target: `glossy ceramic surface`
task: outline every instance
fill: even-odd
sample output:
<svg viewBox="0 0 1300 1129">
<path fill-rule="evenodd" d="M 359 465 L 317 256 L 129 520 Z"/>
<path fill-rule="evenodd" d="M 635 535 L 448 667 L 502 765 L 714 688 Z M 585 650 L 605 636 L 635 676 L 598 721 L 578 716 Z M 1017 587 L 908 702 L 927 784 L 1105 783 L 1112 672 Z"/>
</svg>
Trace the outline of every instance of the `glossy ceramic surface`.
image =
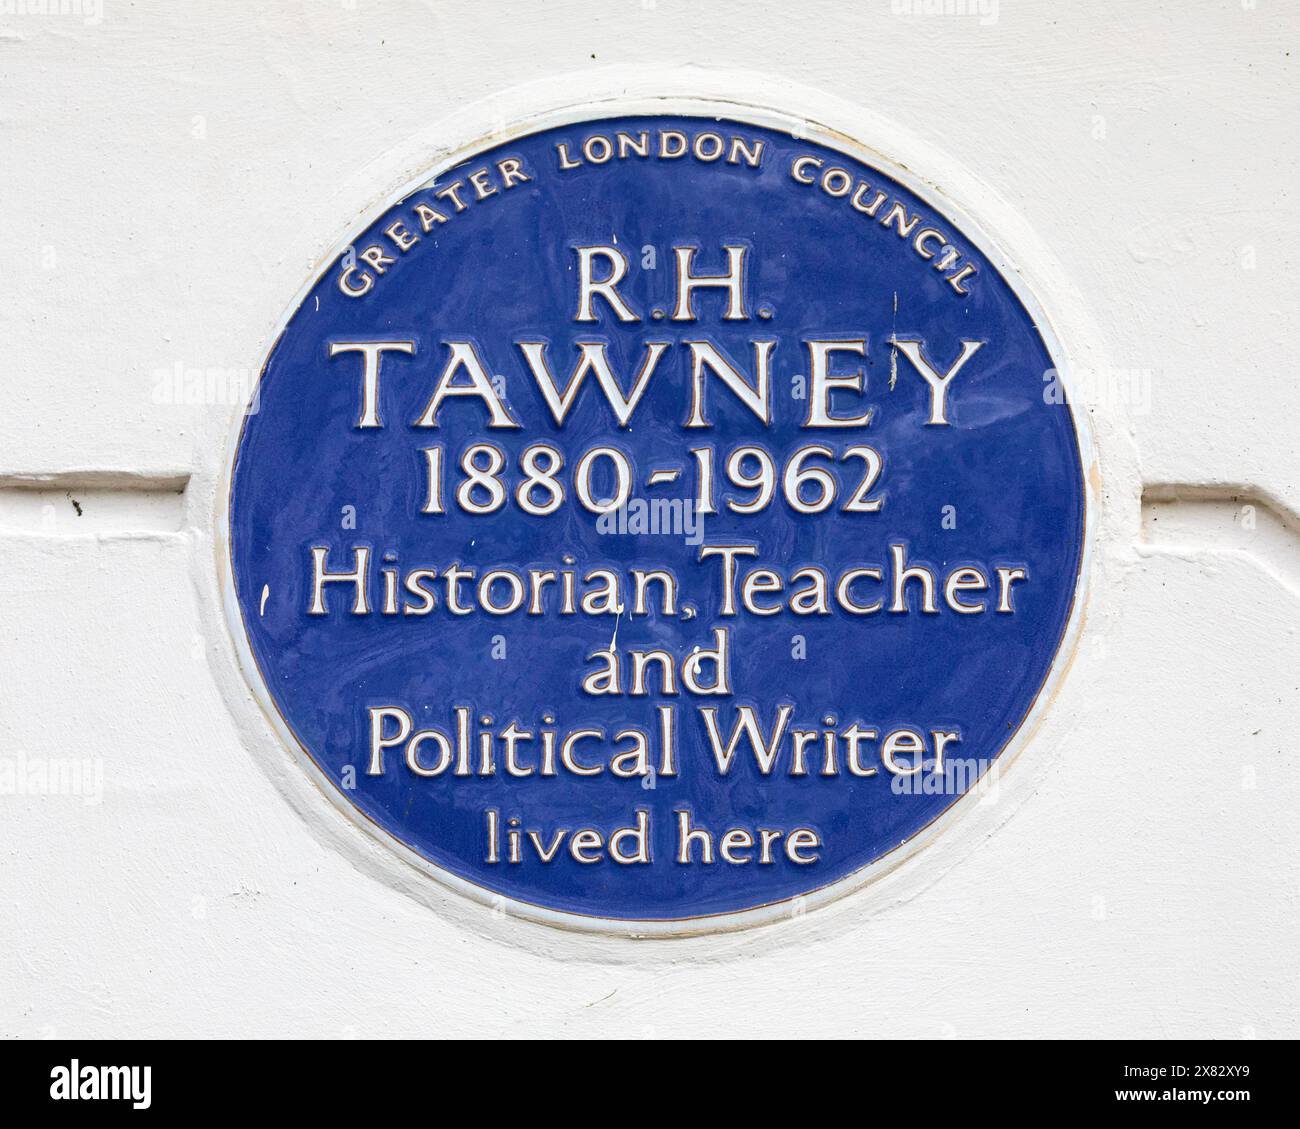
<svg viewBox="0 0 1300 1129">
<path fill-rule="evenodd" d="M 945 214 L 881 172 L 826 144 L 741 121 L 662 116 L 589 120 L 490 145 L 386 210 L 351 240 L 354 255 L 376 245 L 392 260 L 359 298 L 339 289 L 352 257 L 332 262 L 292 315 L 271 353 L 237 450 L 230 490 L 230 556 L 243 627 L 270 698 L 296 739 L 348 805 L 432 864 L 496 895 L 568 914 L 646 922 L 732 913 L 808 894 L 856 873 L 913 838 L 989 768 L 1030 711 L 1056 657 L 1075 599 L 1083 547 L 1085 506 L 1079 440 L 1043 338 L 1008 282 Z M 703 516 L 702 543 L 756 545 L 746 568 L 882 568 L 887 597 L 891 545 L 942 578 L 964 564 L 1025 570 L 1011 614 L 924 613 L 914 584 L 903 612 L 723 616 L 719 570 L 689 534 L 612 531 L 573 498 L 572 473 L 584 452 L 606 445 L 627 455 L 635 498 L 691 498 L 699 468 L 692 448 L 714 448 L 718 513 Z M 382 775 L 368 774 L 370 708 L 393 704 L 453 734 L 457 704 L 495 731 L 514 719 L 527 730 L 638 726 L 656 736 L 658 706 L 675 706 L 676 775 L 600 776 L 416 776 L 392 747 Z M 430 615 L 384 615 L 380 567 L 444 569 L 454 562 L 468 569 L 669 569 L 694 615 L 451 615 L 442 599 Z M 744 752 L 725 776 L 717 771 L 697 708 L 715 706 L 723 718 L 747 703 L 768 726 L 784 703 L 808 729 L 862 725 L 960 733 L 948 756 L 971 762 L 968 780 L 933 792 L 900 786 L 872 746 L 873 776 L 822 775 L 819 746 L 809 746 L 809 772 L 791 776 L 786 758 L 768 775 Z M 661 648 L 682 659 L 718 625 L 730 628 L 730 696 L 592 696 L 578 686 L 596 651 Z M 724 462 L 737 446 L 761 446 L 779 467 L 810 443 L 831 447 L 840 496 L 824 513 L 798 514 L 780 491 L 757 514 L 730 513 L 725 500 L 751 496 L 727 483 Z M 590 378 L 557 426 L 517 343 L 541 342 L 562 387 L 582 342 L 602 342 L 625 390 L 651 341 L 670 344 L 626 428 Z M 605 836 L 648 813 L 650 864 L 578 863 L 564 850 L 548 863 L 526 848 L 519 863 L 489 860 L 485 811 L 549 838 L 559 829 L 594 828 Z M 816 863 L 676 862 L 678 812 L 717 837 L 730 828 L 812 828 L 822 844 Z M 770 427 L 725 388 L 709 385 L 707 428 L 686 428 L 692 373 L 686 341 L 708 341 L 752 374 L 757 340 L 772 341 Z M 448 340 L 472 341 L 519 428 L 491 430 L 482 398 L 447 397 L 436 429 L 416 427 L 446 362 Z M 837 414 L 873 413 L 862 428 L 806 428 L 810 339 L 864 340 L 864 355 L 837 354 L 835 371 L 865 370 L 865 390 L 834 393 Z M 695 246 L 695 273 L 723 273 L 726 246 L 746 247 L 743 319 L 726 320 L 720 290 L 698 291 L 695 322 L 674 321 L 674 248 Z M 640 319 L 623 323 L 598 299 L 595 322 L 574 321 L 578 247 L 617 245 L 630 265 L 618 288 Z M 504 453 L 508 502 L 493 514 L 467 514 L 453 502 L 463 450 L 487 441 Z M 523 450 L 541 441 L 564 453 L 565 502 L 552 514 L 527 515 L 514 502 Z M 311 616 L 313 546 L 342 571 L 358 546 L 372 549 L 371 613 L 352 616 L 344 585 L 327 588 L 328 615 Z M 358 427 L 360 354 L 329 355 L 331 343 L 400 339 L 416 347 L 382 356 L 378 428 Z M 946 426 L 930 424 L 931 391 L 891 340 L 917 340 L 940 371 L 953 365 L 963 340 L 982 343 L 950 385 Z M 663 132 L 763 141 L 761 162 L 656 157 Z M 864 443 L 881 455 L 877 512 L 843 512 L 863 465 L 841 453 Z M 445 445 L 447 512 L 427 514 L 427 447 Z M 943 235 L 921 246 L 938 257 L 953 247 L 960 265 L 943 272 L 917 250 L 914 233 L 929 226 Z M 875 217 L 852 207 L 859 181 L 888 196 Z M 648 136 L 650 156 L 617 156 L 618 132 Z M 880 220 L 895 202 L 919 222 L 908 238 Z M 616 154 L 599 164 L 584 156 L 584 140 L 609 137 Z M 421 201 L 447 218 L 425 233 L 413 208 Z M 499 162 L 517 159 L 529 180 L 503 185 Z M 417 239 L 403 252 L 385 232 L 396 222 Z M 464 211 L 435 193 L 459 181 Z M 649 485 L 652 471 L 682 471 L 672 485 Z M 614 487 L 604 466 L 592 477 L 603 496 Z M 362 286 L 364 259 L 346 281 Z"/>
</svg>

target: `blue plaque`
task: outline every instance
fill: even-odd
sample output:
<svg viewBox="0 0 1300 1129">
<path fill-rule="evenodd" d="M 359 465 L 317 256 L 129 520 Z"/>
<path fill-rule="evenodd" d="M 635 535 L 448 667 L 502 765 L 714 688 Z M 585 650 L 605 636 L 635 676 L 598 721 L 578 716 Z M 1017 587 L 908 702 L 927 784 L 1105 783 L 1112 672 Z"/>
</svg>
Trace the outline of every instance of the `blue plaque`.
<svg viewBox="0 0 1300 1129">
<path fill-rule="evenodd" d="M 483 142 L 404 193 L 341 247 L 290 313 L 270 353 L 235 447 L 228 499 L 230 574 L 254 687 L 316 777 L 368 828 L 449 885 L 546 920 L 656 933 L 758 920 L 850 888 L 986 778 L 1037 704 L 1068 632 L 1081 578 L 1086 509 L 1079 431 L 1039 324 L 996 263 L 945 207 L 872 164 L 849 142 L 754 121 L 682 114 L 575 119 Z"/>
</svg>

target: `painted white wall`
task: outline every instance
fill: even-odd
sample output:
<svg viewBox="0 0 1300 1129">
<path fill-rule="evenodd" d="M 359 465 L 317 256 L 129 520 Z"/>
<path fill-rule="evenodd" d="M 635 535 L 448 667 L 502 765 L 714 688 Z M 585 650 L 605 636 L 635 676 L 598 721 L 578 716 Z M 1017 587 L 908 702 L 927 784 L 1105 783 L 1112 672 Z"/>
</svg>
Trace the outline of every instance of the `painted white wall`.
<svg viewBox="0 0 1300 1129">
<path fill-rule="evenodd" d="M 1300 247 L 1294 194 L 1300 91 L 1291 57 L 1300 10 L 1281 0 L 971 4 L 973 15 L 924 15 L 899 2 L 382 3 L 377 0 L 214 4 L 103 0 L 50 16 L 0 2 L 0 377 L 0 762 L 16 768 L 88 756 L 102 772 L 102 796 L 0 794 L 0 1035 L 309 1036 L 840 1034 L 883 1036 L 1294 1036 L 1300 1033 L 1300 799 L 1294 731 L 1300 699 L 1300 354 L 1291 271 Z M 267 729 L 234 667 L 217 595 L 213 524 L 233 405 L 165 403 L 159 378 L 177 367 L 253 375 L 277 320 L 322 256 L 370 206 L 449 147 L 548 106 L 623 93 L 721 96 L 733 93 L 840 127 L 936 184 L 998 238 L 1045 308 L 1088 395 L 1101 499 L 1087 627 L 1057 702 L 991 802 L 971 806 L 938 841 L 886 878 L 822 910 L 755 931 L 671 942 L 584 937 L 496 916 L 442 891 L 361 835 L 316 792 Z"/>
</svg>

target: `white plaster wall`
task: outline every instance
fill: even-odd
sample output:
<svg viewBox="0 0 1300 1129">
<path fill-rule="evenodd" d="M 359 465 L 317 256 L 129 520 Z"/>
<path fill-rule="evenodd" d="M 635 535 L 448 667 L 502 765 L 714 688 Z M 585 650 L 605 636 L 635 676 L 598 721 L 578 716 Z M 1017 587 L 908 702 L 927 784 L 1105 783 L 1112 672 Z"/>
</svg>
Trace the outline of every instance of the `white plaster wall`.
<svg viewBox="0 0 1300 1129">
<path fill-rule="evenodd" d="M 1300 366 L 1293 275 L 1300 239 L 1295 194 L 1300 87 L 1292 57 L 1300 7 L 1278 0 L 1175 3 L 999 1 L 995 17 L 906 14 L 906 3 L 754 2 L 473 3 L 104 1 L 102 11 L 42 15 L 0 2 L 0 757 L 36 763 L 87 755 L 103 767 L 102 802 L 74 795 L 0 796 L 0 1035 L 303 1036 L 842 1034 L 878 1036 L 1294 1036 L 1300 1033 L 1300 789 L 1294 731 L 1300 699 Z M 321 256 L 368 207 L 446 148 L 539 108 L 625 90 L 720 97 L 734 90 L 845 129 L 937 185 L 993 232 L 1043 304 L 1085 389 L 1100 463 L 1092 595 L 1083 640 L 1054 708 L 990 802 L 973 807 L 898 872 L 827 908 L 761 930 L 672 942 L 583 937 L 490 914 L 434 887 L 342 820 L 274 741 L 235 672 L 217 601 L 213 522 L 232 406 L 158 403 L 156 374 L 176 367 L 255 372 L 277 320 Z M 1097 372 L 1139 392 L 1115 396 Z"/>
</svg>

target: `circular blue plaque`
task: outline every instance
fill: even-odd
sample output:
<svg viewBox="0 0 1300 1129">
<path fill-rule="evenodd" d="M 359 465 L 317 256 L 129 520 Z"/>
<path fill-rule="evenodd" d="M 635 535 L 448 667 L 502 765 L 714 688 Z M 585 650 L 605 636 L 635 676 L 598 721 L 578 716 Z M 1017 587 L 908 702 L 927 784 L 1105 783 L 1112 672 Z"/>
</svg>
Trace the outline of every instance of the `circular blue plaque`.
<svg viewBox="0 0 1300 1129">
<path fill-rule="evenodd" d="M 1067 633 L 1080 581 L 1086 509 L 1079 434 L 1042 332 L 1008 280 L 945 208 L 826 139 L 725 117 L 654 115 L 584 119 L 484 143 L 412 188 L 354 235 L 300 299 L 271 350 L 237 442 L 229 488 L 230 575 L 250 655 L 274 716 L 344 804 L 451 884 L 547 917 L 665 925 L 741 914 L 836 888 L 910 842 L 989 773 L 1035 705 Z"/>
</svg>

